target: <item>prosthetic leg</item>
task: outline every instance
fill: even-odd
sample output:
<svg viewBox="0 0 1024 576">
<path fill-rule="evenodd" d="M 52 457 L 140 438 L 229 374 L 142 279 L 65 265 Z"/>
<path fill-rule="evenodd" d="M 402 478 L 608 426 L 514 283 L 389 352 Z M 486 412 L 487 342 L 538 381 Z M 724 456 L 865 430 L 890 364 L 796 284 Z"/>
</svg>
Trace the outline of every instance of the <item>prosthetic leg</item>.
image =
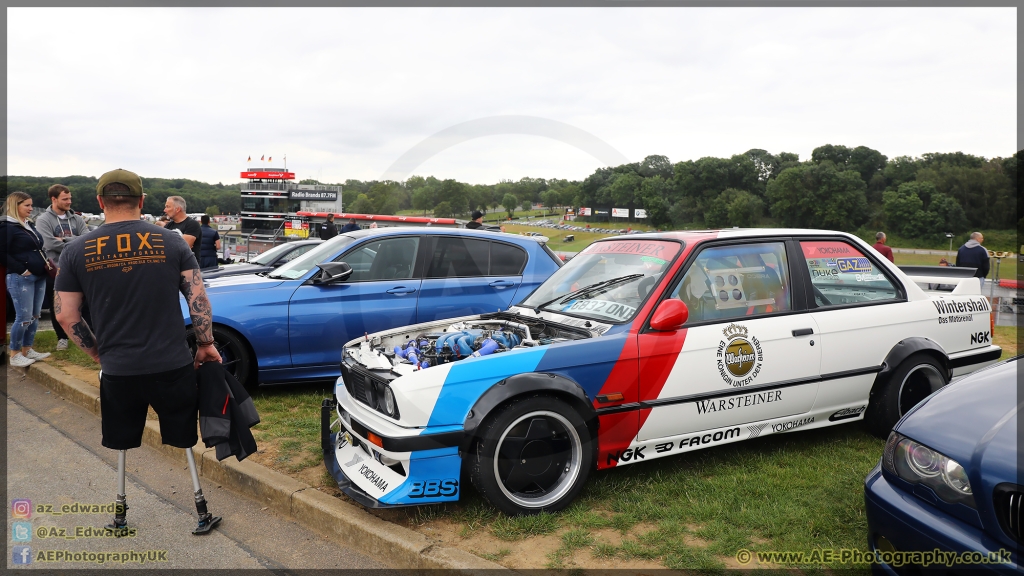
<svg viewBox="0 0 1024 576">
<path fill-rule="evenodd" d="M 194 496 L 197 513 L 199 518 L 197 527 L 191 532 L 195 535 L 201 535 L 209 532 L 223 519 L 220 517 L 216 517 L 209 513 L 207 507 L 207 503 L 201 489 L 193 453 L 191 448 L 185 448 L 187 458 L 194 491 Z"/>
<path fill-rule="evenodd" d="M 194 498 L 199 519 L 197 527 L 191 532 L 195 535 L 201 535 L 210 532 L 223 518 L 214 516 L 208 512 L 207 503 L 201 489 L 194 457 L 191 449 L 186 449 L 186 453 L 192 482 L 194 490 Z M 126 450 L 119 450 L 118 455 L 118 490 L 115 501 L 115 515 L 113 521 L 105 527 L 114 532 L 115 537 L 119 537 L 127 533 L 127 525 L 126 514 L 127 510 L 125 482 L 126 472 Z"/>
<path fill-rule="evenodd" d="M 115 515 L 112 523 L 107 525 L 106 529 L 114 531 L 116 537 L 118 537 L 127 531 L 126 512 L 128 508 L 126 501 L 125 477 L 126 459 L 126 450 L 118 450 L 118 484 L 117 493 L 115 501 Z"/>
</svg>

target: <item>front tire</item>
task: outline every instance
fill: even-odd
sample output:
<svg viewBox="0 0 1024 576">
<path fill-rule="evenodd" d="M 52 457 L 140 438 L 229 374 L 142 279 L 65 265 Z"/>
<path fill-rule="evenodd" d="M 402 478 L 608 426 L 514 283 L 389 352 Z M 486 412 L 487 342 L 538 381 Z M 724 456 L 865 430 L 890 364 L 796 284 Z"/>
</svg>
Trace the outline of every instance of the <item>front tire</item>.
<svg viewBox="0 0 1024 576">
<path fill-rule="evenodd" d="M 549 396 L 537 395 L 513 400 L 484 424 L 470 459 L 470 478 L 475 488 L 494 506 L 509 515 L 529 515 L 560 510 L 569 505 L 581 491 L 593 465 L 592 439 L 585 423 L 578 413 L 566 403 Z"/>
<path fill-rule="evenodd" d="M 872 390 L 865 416 L 865 425 L 872 434 L 883 439 L 887 438 L 894 425 L 911 409 L 935 391 L 948 384 L 947 372 L 933 356 L 921 353 L 916 353 L 905 359 L 885 381 L 876 383 Z"/>
<path fill-rule="evenodd" d="M 252 358 L 248 348 L 243 339 L 230 330 L 214 325 L 213 334 L 215 345 L 222 358 L 222 362 L 226 371 L 234 376 L 239 383 L 248 388 L 255 386 L 255 372 L 252 368 Z M 194 357 L 196 351 L 196 340 L 193 328 L 189 326 L 186 335 L 188 345 Z"/>
</svg>

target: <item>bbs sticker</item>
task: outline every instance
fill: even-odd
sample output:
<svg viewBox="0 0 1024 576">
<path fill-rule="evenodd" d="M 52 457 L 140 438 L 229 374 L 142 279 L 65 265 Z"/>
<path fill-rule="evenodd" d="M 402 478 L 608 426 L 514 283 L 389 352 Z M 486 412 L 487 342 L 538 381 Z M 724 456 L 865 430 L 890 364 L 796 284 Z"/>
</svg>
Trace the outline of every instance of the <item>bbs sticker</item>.
<svg viewBox="0 0 1024 576">
<path fill-rule="evenodd" d="M 446 497 L 458 495 L 459 484 L 457 479 L 448 479 L 440 480 L 434 479 L 425 481 L 416 481 L 412 482 L 410 491 L 408 495 L 411 498 L 415 498 L 436 497 L 441 496 Z"/>
</svg>

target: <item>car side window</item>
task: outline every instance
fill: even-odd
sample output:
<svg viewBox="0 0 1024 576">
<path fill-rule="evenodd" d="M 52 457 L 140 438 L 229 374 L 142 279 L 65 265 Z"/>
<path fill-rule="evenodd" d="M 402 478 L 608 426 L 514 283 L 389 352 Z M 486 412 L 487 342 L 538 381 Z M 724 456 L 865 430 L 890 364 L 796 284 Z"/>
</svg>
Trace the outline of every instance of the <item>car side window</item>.
<svg viewBox="0 0 1024 576">
<path fill-rule="evenodd" d="M 811 279 L 816 307 L 837 306 L 897 299 L 900 293 L 883 273 L 860 249 L 841 241 L 800 241 L 803 257 Z"/>
<path fill-rule="evenodd" d="M 527 260 L 527 254 L 522 248 L 513 245 L 496 242 L 491 242 L 490 275 L 492 276 L 521 275 Z"/>
<path fill-rule="evenodd" d="M 309 245 L 301 246 L 290 252 L 278 261 L 278 264 L 282 264 L 290 261 L 302 255 L 307 252 L 316 245 L 314 243 Z"/>
<path fill-rule="evenodd" d="M 436 241 L 427 270 L 426 278 L 468 277 L 488 275 L 490 252 L 489 241 L 460 237 L 441 237 Z"/>
<path fill-rule="evenodd" d="M 412 278 L 415 264 L 419 241 L 419 237 L 404 237 L 400 238 L 391 238 L 374 241 L 364 244 L 337 259 L 348 263 L 354 270 L 347 282 L 371 281 Z"/>
<path fill-rule="evenodd" d="M 784 243 L 779 242 L 712 247 L 703 249 L 691 264 L 681 281 L 670 293 L 684 302 L 689 310 L 687 325 L 712 320 L 723 320 L 755 316 L 791 310 L 791 287 Z"/>
</svg>

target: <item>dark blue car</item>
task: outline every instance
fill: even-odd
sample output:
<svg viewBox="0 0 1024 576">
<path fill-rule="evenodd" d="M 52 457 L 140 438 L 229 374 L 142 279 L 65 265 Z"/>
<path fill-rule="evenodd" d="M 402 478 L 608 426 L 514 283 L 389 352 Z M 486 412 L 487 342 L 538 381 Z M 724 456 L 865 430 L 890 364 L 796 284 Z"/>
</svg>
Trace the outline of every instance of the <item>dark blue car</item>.
<svg viewBox="0 0 1024 576">
<path fill-rule="evenodd" d="M 1017 383 L 1018 357 L 972 374 L 936 392 L 913 409 L 892 430 L 879 465 L 865 479 L 865 494 L 869 547 L 882 562 L 874 565 L 874 572 L 882 574 L 929 574 L 1003 573 L 1021 574 L 1020 555 L 1024 534 L 1021 528 L 1024 467 L 1021 463 L 1017 422 L 1021 407 Z"/>
<path fill-rule="evenodd" d="M 543 242 L 524 236 L 481 231 L 440 228 L 391 228 L 360 230 L 339 235 L 282 266 L 267 273 L 224 277 L 205 282 L 213 310 L 214 336 L 227 368 L 241 381 L 249 384 L 338 378 L 342 347 L 347 341 L 365 334 L 417 323 L 504 310 L 526 297 L 561 265 L 561 261 Z M 187 324 L 191 323 L 183 299 L 181 308 Z M 189 342 L 195 344 L 189 327 Z M 338 276 L 339 269 L 351 270 Z"/>
</svg>

